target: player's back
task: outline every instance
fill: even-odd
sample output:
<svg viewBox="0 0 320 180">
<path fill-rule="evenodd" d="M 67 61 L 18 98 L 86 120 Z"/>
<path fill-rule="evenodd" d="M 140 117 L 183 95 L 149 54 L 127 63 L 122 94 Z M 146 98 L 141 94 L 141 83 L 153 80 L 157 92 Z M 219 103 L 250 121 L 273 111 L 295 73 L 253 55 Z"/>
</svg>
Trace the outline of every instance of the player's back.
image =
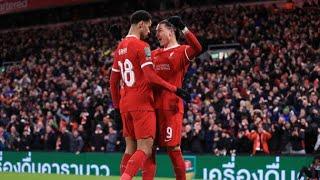
<svg viewBox="0 0 320 180">
<path fill-rule="evenodd" d="M 150 56 L 150 49 L 147 43 L 139 39 L 134 36 L 126 36 L 119 44 L 115 52 L 115 61 L 117 61 L 114 68 L 120 70 L 122 78 L 123 84 L 120 102 L 120 108 L 121 112 L 133 111 L 140 110 L 153 110 L 153 93 L 150 85 L 146 79 L 143 73 L 142 68 L 147 65 L 152 64 Z"/>
</svg>

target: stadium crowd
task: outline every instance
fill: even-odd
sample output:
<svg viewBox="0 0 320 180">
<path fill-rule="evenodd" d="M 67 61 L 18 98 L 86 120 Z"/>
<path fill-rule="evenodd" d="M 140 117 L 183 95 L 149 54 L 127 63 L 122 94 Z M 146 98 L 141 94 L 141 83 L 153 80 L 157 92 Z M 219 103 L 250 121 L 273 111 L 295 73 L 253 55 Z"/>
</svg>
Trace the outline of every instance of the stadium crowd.
<svg viewBox="0 0 320 180">
<path fill-rule="evenodd" d="M 195 33 L 205 47 L 210 44 L 231 43 L 240 43 L 240 47 L 228 58 L 218 59 L 206 58 L 201 60 L 197 58 L 192 63 L 185 79 L 185 86 L 192 95 L 192 103 L 186 104 L 181 146 L 184 152 L 197 153 L 211 153 L 216 155 L 237 154 L 297 154 L 314 153 L 320 151 L 320 91 L 319 87 L 320 69 L 320 4 L 315 4 L 292 10 L 284 10 L 280 8 L 256 6 L 252 7 L 235 6 L 231 7 L 190 8 L 179 13 L 188 26 Z M 114 17 L 98 21 L 80 22 L 48 28 L 42 28 L 12 31 L 0 34 L 0 59 L 20 62 L 16 65 L 10 66 L 0 74 L 0 150 L 25 151 L 33 150 L 60 151 L 79 153 L 83 151 L 92 151 L 111 152 L 123 150 L 124 146 L 119 125 L 113 121 L 113 111 L 108 82 L 112 61 L 112 52 L 117 42 L 108 32 L 109 25 L 117 23 L 122 29 L 123 36 L 130 25 L 127 17 Z M 176 11 L 153 12 L 155 23 L 164 18 L 176 13 Z M 158 47 L 153 33 L 148 41 L 153 48 Z"/>
</svg>

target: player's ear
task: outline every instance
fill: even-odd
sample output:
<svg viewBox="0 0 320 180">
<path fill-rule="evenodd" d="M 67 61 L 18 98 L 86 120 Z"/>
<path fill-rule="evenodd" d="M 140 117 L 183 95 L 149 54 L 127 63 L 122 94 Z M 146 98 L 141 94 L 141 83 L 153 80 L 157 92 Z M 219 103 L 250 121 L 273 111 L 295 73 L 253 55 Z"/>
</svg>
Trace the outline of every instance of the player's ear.
<svg viewBox="0 0 320 180">
<path fill-rule="evenodd" d="M 143 28 L 144 23 L 145 22 L 142 21 L 138 22 L 138 26 L 139 30 L 141 28 Z"/>
<path fill-rule="evenodd" d="M 158 31 L 160 24 L 157 24 L 156 28 L 154 29 L 157 31 Z"/>
<path fill-rule="evenodd" d="M 175 34 L 173 30 L 169 30 L 169 36 L 170 38 L 174 37 Z"/>
</svg>

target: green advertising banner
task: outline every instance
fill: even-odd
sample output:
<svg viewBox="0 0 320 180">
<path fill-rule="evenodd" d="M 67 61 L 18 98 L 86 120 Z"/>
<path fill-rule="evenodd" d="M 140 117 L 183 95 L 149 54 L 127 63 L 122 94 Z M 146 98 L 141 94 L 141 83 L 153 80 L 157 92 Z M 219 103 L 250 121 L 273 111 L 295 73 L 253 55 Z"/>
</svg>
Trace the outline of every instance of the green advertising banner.
<svg viewBox="0 0 320 180">
<path fill-rule="evenodd" d="M 198 156 L 193 156 L 188 155 L 184 156 L 187 174 L 187 178 L 211 180 L 296 180 L 298 175 L 299 170 L 303 166 L 308 166 L 313 158 L 308 156 L 304 157 L 286 156 L 233 156 L 219 157 L 210 155 Z M 50 152 L 0 152 L 0 172 L 34 173 L 63 174 L 88 175 L 105 176 L 115 176 L 119 175 L 119 166 L 122 154 L 118 153 L 82 153 L 78 155 L 70 153 Z M 164 154 L 157 155 L 157 177 L 173 177 L 173 170 L 169 157 Z"/>
<path fill-rule="evenodd" d="M 298 174 L 302 166 L 308 166 L 311 162 L 313 158 L 311 157 L 304 157 L 282 156 L 283 157 L 275 156 L 257 156 L 219 157 L 213 157 L 201 156 L 197 158 L 196 167 L 196 177 L 199 178 L 209 180 L 297 180 Z"/>
</svg>

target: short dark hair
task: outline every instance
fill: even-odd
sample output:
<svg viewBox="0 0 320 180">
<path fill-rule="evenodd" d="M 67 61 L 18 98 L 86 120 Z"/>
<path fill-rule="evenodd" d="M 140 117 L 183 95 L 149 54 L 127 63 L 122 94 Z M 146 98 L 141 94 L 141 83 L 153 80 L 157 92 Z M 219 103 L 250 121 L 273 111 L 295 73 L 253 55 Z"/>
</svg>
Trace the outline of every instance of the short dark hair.
<svg viewBox="0 0 320 180">
<path fill-rule="evenodd" d="M 172 24 L 166 19 L 161 21 L 160 20 L 159 24 L 164 24 L 166 27 L 171 28 L 173 29 L 177 40 L 179 40 L 180 36 L 180 31 Z"/>
<path fill-rule="evenodd" d="M 144 10 L 137 10 L 139 11 L 135 11 L 130 17 L 130 23 L 132 24 L 136 24 L 140 22 L 140 21 L 144 21 L 145 22 L 151 20 L 151 14 L 148 12 Z"/>
</svg>

